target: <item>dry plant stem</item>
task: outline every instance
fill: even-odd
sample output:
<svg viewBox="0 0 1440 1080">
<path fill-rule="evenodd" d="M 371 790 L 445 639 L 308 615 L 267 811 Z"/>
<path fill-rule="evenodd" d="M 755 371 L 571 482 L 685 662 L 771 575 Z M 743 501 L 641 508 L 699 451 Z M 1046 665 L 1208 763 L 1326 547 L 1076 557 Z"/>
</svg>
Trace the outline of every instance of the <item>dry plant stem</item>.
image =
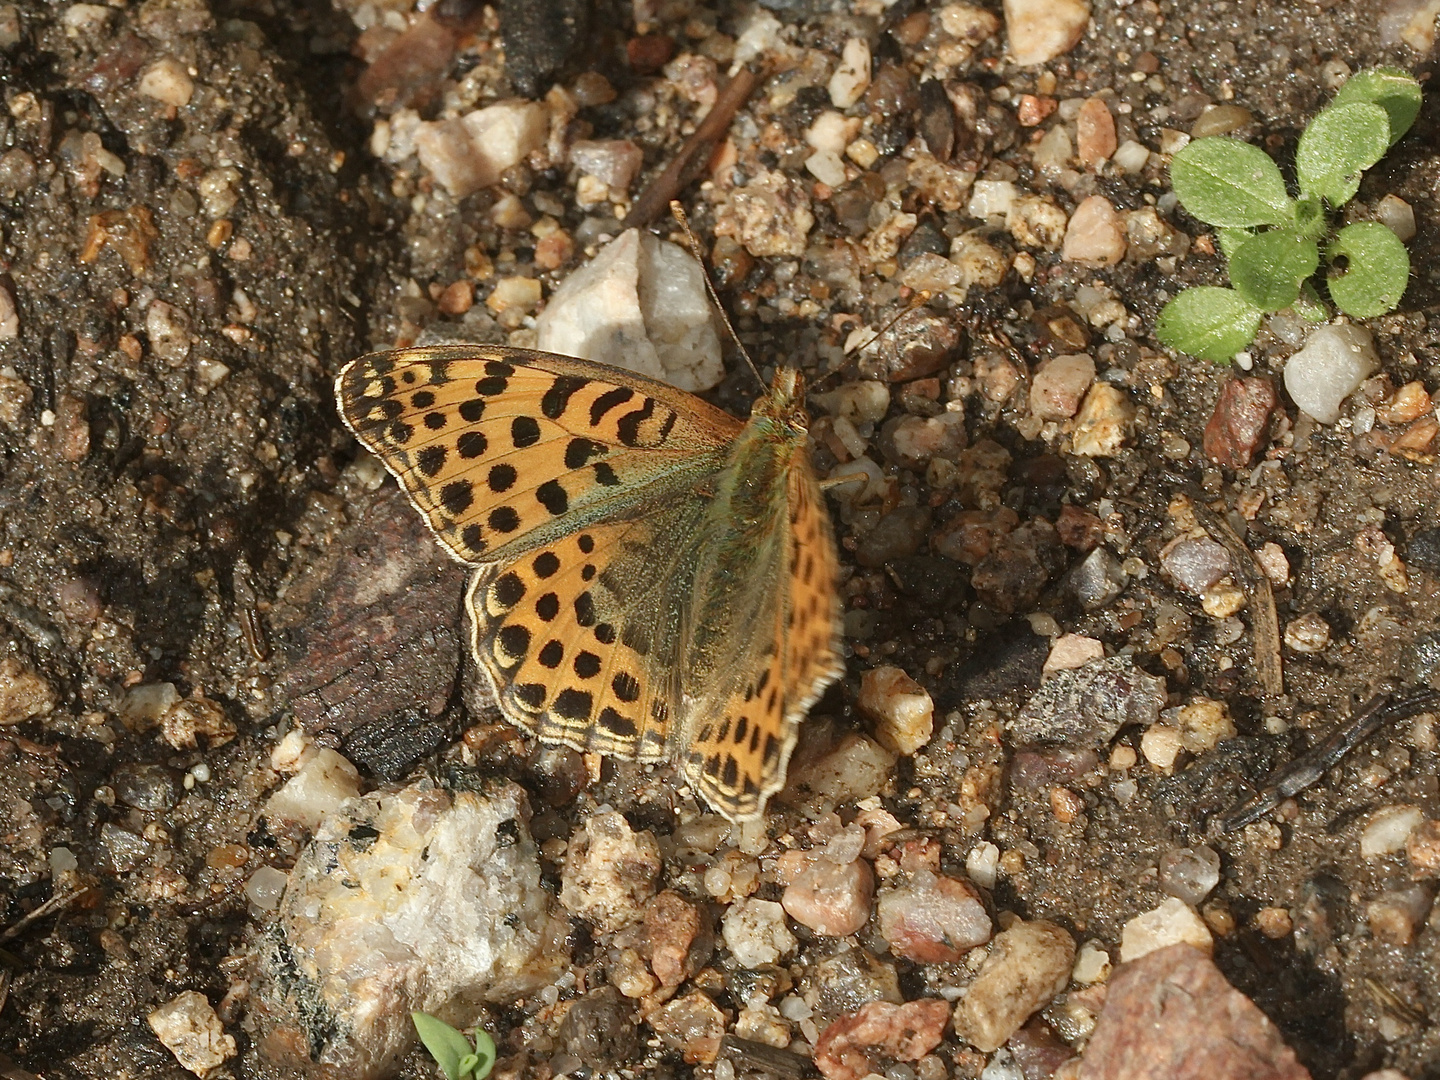
<svg viewBox="0 0 1440 1080">
<path fill-rule="evenodd" d="M 8 941 L 20 934 L 30 924 L 55 912 L 64 910 L 80 900 L 88 896 L 94 891 L 92 887 L 88 887 L 58 896 L 54 896 L 29 913 L 22 917 L 11 926 L 0 932 L 0 942 Z"/>
<path fill-rule="evenodd" d="M 1440 691 L 1426 687 L 1401 696 L 1375 695 L 1329 738 L 1278 770 L 1254 796 L 1233 808 L 1221 821 L 1221 829 L 1228 833 L 1252 823 L 1283 801 L 1317 782 L 1355 746 L 1386 724 L 1440 708 Z"/>
<path fill-rule="evenodd" d="M 667 167 L 647 186 L 637 198 L 622 224 L 622 228 L 643 227 L 658 219 L 670 204 L 703 170 L 737 112 L 763 77 L 763 73 L 742 67 L 719 94 L 713 106 Z"/>
<path fill-rule="evenodd" d="M 1280 630 L 1271 583 L 1251 551 L 1239 538 L 1224 517 L 1197 501 L 1192 504 L 1197 519 L 1229 552 L 1250 604 L 1256 675 L 1263 695 L 1273 701 L 1284 694 L 1284 680 Z"/>
</svg>

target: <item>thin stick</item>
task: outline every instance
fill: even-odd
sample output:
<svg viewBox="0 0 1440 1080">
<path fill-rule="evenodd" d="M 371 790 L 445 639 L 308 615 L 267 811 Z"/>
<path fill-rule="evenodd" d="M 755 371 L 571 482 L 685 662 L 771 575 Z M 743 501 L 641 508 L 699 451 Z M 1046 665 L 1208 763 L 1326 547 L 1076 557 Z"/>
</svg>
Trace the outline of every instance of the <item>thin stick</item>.
<svg viewBox="0 0 1440 1080">
<path fill-rule="evenodd" d="M 746 67 L 741 69 L 718 95 L 715 103 L 667 167 L 642 191 L 622 223 L 622 228 L 642 227 L 656 220 L 667 206 L 703 169 L 736 114 L 762 78 L 762 74 Z"/>
<path fill-rule="evenodd" d="M 1224 518 L 1196 500 L 1192 505 L 1197 520 L 1226 548 L 1251 600 L 1252 637 L 1256 676 L 1263 694 L 1269 699 L 1279 699 L 1284 693 L 1283 658 L 1278 620 L 1271 582 L 1260 566 L 1254 554 L 1239 538 Z"/>
<path fill-rule="evenodd" d="M 16 936 L 32 923 L 53 913 L 67 908 L 94 892 L 94 887 L 86 887 L 75 891 L 57 896 L 53 896 L 0 933 L 0 942 L 7 941 Z"/>
<path fill-rule="evenodd" d="M 680 226 L 686 238 L 692 254 L 700 265 L 708 294 L 713 304 L 732 339 L 763 390 L 765 386 L 763 378 L 731 323 L 718 295 L 708 271 L 704 255 L 697 238 L 690 226 L 685 211 L 679 201 L 673 200 L 668 204 L 672 214 Z"/>
</svg>

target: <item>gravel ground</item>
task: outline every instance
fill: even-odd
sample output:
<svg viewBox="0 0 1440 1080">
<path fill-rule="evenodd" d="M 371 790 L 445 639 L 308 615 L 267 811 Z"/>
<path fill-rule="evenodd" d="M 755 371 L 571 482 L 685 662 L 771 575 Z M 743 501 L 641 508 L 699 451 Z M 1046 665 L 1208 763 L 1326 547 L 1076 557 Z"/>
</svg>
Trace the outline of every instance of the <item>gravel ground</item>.
<svg viewBox="0 0 1440 1080">
<path fill-rule="evenodd" d="M 57 1077 L 188 1077 L 146 1018 L 187 991 L 205 996 L 230 1040 L 230 1076 L 283 1077 L 256 967 L 276 918 L 279 878 L 305 850 L 305 823 L 261 813 L 268 796 L 317 749 L 341 750 L 371 789 L 423 776 L 513 777 L 528 794 L 541 883 L 569 910 L 569 971 L 551 987 L 485 1013 L 513 1077 L 586 1069 L 722 1080 L 766 1068 L 754 1046 L 770 1043 L 772 1074 L 842 1053 L 830 1022 L 887 997 L 916 1028 L 985 979 L 984 950 L 907 937 L 884 912 L 931 888 L 1016 948 L 1056 954 L 1037 926 L 1120 959 L 1126 923 L 1177 895 L 1196 908 L 1223 977 L 1255 1002 L 1315 1077 L 1358 1077 L 1385 1066 L 1428 1077 L 1440 1059 L 1440 913 L 1433 916 L 1439 752 L 1431 714 L 1380 731 L 1309 790 L 1229 834 L 1216 819 L 1377 692 L 1436 679 L 1440 545 L 1432 404 L 1439 389 L 1436 104 L 1362 184 L 1358 216 L 1393 194 L 1415 209 L 1411 286 L 1398 313 L 1368 322 L 1382 365 L 1329 425 L 1299 414 L 1279 384 L 1296 326 L 1272 319 L 1242 373 L 1164 351 L 1151 335 L 1156 313 L 1180 286 L 1222 280 L 1212 238 L 1167 195 L 1165 158 L 1200 121 L 1289 156 L 1299 131 L 1351 70 L 1391 62 L 1429 76 L 1433 40 L 1396 37 L 1407 3 L 1099 1 L 1079 43 L 1035 67 L 1009 63 L 999 10 L 778 0 L 769 7 L 445 5 L 419 19 L 406 1 L 338 5 L 148 0 L 127 5 L 0 5 L 0 782 L 0 926 L 5 926 L 0 1074 Z M 619 224 L 715 99 L 737 54 L 772 65 L 684 199 L 741 337 L 766 369 L 780 358 L 819 379 L 816 467 L 870 476 L 831 497 L 844 568 L 848 673 L 819 701 L 763 829 L 734 830 L 676 788 L 673 773 L 530 746 L 497 721 L 460 658 L 460 577 L 336 419 L 331 380 L 348 358 L 425 336 L 534 346 L 543 301 Z M 892 1080 L 1049 1075 L 1092 1031 L 1103 995 L 1063 975 L 1029 1039 L 1055 1053 L 1020 1069 L 1024 1038 L 994 1062 L 960 1009 L 942 1039 L 917 1051 L 847 1033 Z M 604 820 L 657 860 L 626 921 L 575 898 L 581 830 Z M 516 95 L 541 102 L 525 152 L 492 168 L 496 142 L 456 151 L 450 121 Z M 1113 708 L 1036 695 L 1044 666 L 1071 668 L 1098 655 Z M 666 912 L 696 913 L 695 955 L 662 971 L 654 925 Z M 806 909 L 794 882 L 841 849 L 823 910 Z M 735 363 L 711 400 L 743 416 L 757 387 Z M 1283 640 L 1283 693 L 1266 691 L 1265 626 Z M 930 705 L 934 735 L 917 751 L 895 735 Z M 853 361 L 845 350 L 895 320 L 920 290 L 930 295 Z M 814 919 L 860 920 L 847 953 Z M 986 216 L 982 193 L 1011 202 L 1010 216 Z M 397 1075 L 435 1075 L 417 1050 Z M 719 1058 L 716 1026 L 747 1041 Z"/>
</svg>

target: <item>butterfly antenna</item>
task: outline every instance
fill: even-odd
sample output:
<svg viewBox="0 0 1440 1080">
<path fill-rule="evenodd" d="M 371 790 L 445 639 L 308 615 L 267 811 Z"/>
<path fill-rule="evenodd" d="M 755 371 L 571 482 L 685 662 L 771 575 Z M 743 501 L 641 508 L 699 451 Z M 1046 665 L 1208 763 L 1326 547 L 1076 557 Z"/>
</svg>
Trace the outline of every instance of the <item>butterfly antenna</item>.
<svg viewBox="0 0 1440 1080">
<path fill-rule="evenodd" d="M 706 260 L 697 238 L 690 226 L 685 211 L 678 200 L 672 200 L 669 205 L 672 214 L 682 230 L 692 254 L 700 265 L 708 294 L 730 337 L 737 347 L 746 363 L 763 390 L 766 385 L 764 380 L 732 324 L 721 302 L 707 267 Z"/>
</svg>

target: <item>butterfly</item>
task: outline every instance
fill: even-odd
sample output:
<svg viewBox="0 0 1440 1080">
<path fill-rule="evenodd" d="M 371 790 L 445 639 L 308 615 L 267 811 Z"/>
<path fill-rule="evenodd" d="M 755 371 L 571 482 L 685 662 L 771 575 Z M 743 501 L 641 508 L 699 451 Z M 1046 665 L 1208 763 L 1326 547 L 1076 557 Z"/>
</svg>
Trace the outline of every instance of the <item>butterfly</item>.
<svg viewBox="0 0 1440 1080">
<path fill-rule="evenodd" d="M 674 761 L 696 791 L 718 812 L 734 821 L 756 818 L 783 783 L 800 722 L 819 696 L 843 671 L 835 541 L 810 455 L 802 381 L 798 371 L 782 367 L 746 422 L 665 383 L 609 366 L 539 351 L 477 345 L 399 349 L 360 357 L 339 372 L 335 392 L 345 424 L 391 471 L 450 555 L 473 567 L 466 595 L 471 650 L 507 720 L 542 741 L 643 762 Z"/>
</svg>

